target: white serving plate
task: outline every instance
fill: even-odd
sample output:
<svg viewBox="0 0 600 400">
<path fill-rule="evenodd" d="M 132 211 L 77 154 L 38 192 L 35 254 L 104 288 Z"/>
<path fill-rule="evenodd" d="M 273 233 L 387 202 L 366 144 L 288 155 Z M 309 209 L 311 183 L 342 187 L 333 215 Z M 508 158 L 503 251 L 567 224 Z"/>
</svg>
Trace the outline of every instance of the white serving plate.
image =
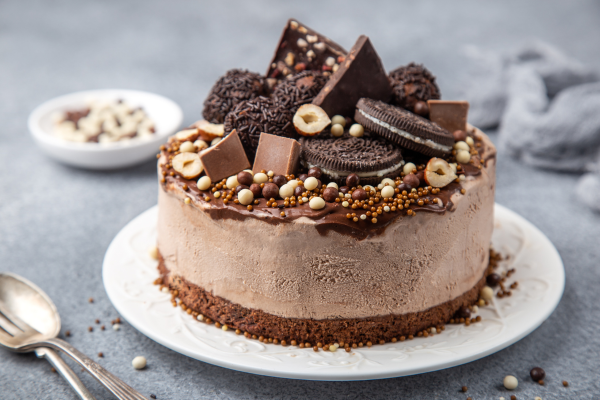
<svg viewBox="0 0 600 400">
<path fill-rule="evenodd" d="M 183 115 L 181 108 L 171 100 L 159 95 L 142 91 L 115 89 L 105 89 L 76 92 L 55 98 L 42 104 L 32 111 L 28 119 L 29 130 L 38 146 L 49 156 L 63 163 L 77 167 L 102 170 L 128 167 L 145 161 L 155 156 L 160 145 L 181 126 Z M 136 138 L 129 140 L 110 143 L 81 143 L 71 142 L 58 137 L 53 134 L 54 124 L 52 117 L 55 113 L 85 108 L 87 99 L 100 99 L 113 100 L 122 99 L 133 107 L 142 107 L 148 115 L 155 123 L 155 132 L 153 136 L 148 138 Z"/>
<path fill-rule="evenodd" d="M 296 347 L 266 344 L 197 321 L 191 316 L 172 306 L 169 294 L 160 292 L 153 282 L 158 276 L 157 262 L 150 258 L 148 251 L 156 242 L 157 205 L 142 213 L 121 230 L 113 240 L 106 253 L 103 265 L 103 280 L 108 296 L 118 311 L 131 325 L 150 338 L 175 351 L 205 362 L 240 371 L 276 377 L 331 381 L 365 380 L 397 377 L 434 371 L 463 364 L 490 355 L 520 340 L 541 325 L 550 315 L 559 303 L 564 289 L 565 277 L 562 260 L 549 239 L 528 221 L 502 206 L 495 204 L 495 226 L 492 242 L 493 248 L 510 258 L 501 263 L 499 271 L 515 268 L 515 272 L 508 281 L 518 280 L 518 288 L 512 291 L 512 296 L 501 299 L 494 298 L 489 306 L 480 308 L 481 322 L 470 325 L 447 325 L 446 330 L 431 337 L 356 349 L 348 353 L 340 349 L 334 353 Z"/>
</svg>

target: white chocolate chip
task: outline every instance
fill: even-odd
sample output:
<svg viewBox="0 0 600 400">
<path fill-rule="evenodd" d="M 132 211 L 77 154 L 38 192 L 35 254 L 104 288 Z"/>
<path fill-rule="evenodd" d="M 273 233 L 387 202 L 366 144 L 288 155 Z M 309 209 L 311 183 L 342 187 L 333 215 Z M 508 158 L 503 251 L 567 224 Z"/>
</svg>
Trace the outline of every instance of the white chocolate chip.
<svg viewBox="0 0 600 400">
<path fill-rule="evenodd" d="M 287 184 L 285 184 L 281 186 L 279 190 L 279 194 L 282 199 L 293 196 L 295 188 L 291 185 Z"/>
<path fill-rule="evenodd" d="M 349 205 L 348 201 L 343 201 L 342 204 L 342 206 L 347 208 Z"/>
<path fill-rule="evenodd" d="M 383 210 L 386 212 L 390 212 L 390 207 L 388 206 L 384 206 Z"/>
<path fill-rule="evenodd" d="M 340 115 L 336 115 L 332 117 L 331 121 L 332 125 L 338 124 L 342 126 L 343 127 L 345 127 L 346 123 L 346 118 Z"/>
<path fill-rule="evenodd" d="M 339 64 L 335 63 L 337 64 L 334 64 L 332 68 L 332 72 L 336 72 L 339 68 Z"/>
<path fill-rule="evenodd" d="M 339 189 L 338 184 L 334 182 L 330 182 L 327 186 L 328 187 L 333 187 L 337 189 Z"/>
<path fill-rule="evenodd" d="M 222 139 L 223 138 L 217 137 L 215 138 L 211 141 L 211 146 L 213 146 L 219 143 Z"/>
<path fill-rule="evenodd" d="M 344 127 L 340 124 L 334 124 L 331 128 L 331 134 L 335 137 L 341 137 L 344 133 Z"/>
<path fill-rule="evenodd" d="M 185 141 L 180 145 L 179 150 L 181 152 L 195 152 L 195 148 L 194 144 L 190 141 Z"/>
<path fill-rule="evenodd" d="M 239 184 L 237 179 L 237 175 L 233 175 L 233 176 L 228 177 L 226 181 L 226 187 L 229 189 L 235 189 Z"/>
<path fill-rule="evenodd" d="M 291 21 L 290 24 L 291 29 L 295 30 L 297 29 L 299 25 L 298 22 L 294 21 Z"/>
<path fill-rule="evenodd" d="M 364 129 L 362 125 L 358 124 L 354 124 L 350 127 L 349 131 L 350 135 L 354 137 L 362 137 L 364 133 Z"/>
<path fill-rule="evenodd" d="M 493 295 L 494 293 L 492 288 L 488 286 L 484 286 L 481 290 L 480 292 L 480 296 L 483 300 L 490 301 L 493 297 Z"/>
<path fill-rule="evenodd" d="M 140 370 L 146 367 L 146 358 L 142 356 L 136 356 L 132 361 L 132 365 L 135 369 Z"/>
<path fill-rule="evenodd" d="M 253 192 L 248 189 L 242 189 L 238 194 L 238 199 L 241 205 L 248 205 L 252 203 L 254 199 Z"/>
<path fill-rule="evenodd" d="M 453 147 L 457 150 L 463 150 L 470 151 L 470 147 L 469 146 L 466 142 L 462 141 L 459 141 L 455 143 Z"/>
<path fill-rule="evenodd" d="M 465 141 L 470 147 L 474 147 L 474 141 L 472 137 L 468 136 Z"/>
<path fill-rule="evenodd" d="M 117 331 L 120 330 L 120 324 L 114 324 L 113 326 L 113 330 Z"/>
<path fill-rule="evenodd" d="M 320 51 L 326 50 L 325 49 L 325 44 L 322 42 L 318 42 L 320 43 L 315 43 L 313 46 L 315 50 Z"/>
<path fill-rule="evenodd" d="M 204 191 L 209 189 L 211 184 L 211 180 L 210 179 L 208 176 L 203 176 L 198 180 L 197 185 L 198 189 Z"/>
<path fill-rule="evenodd" d="M 319 197 L 314 197 L 310 200 L 309 204 L 310 208 L 314 210 L 318 210 L 323 208 L 324 206 L 325 208 L 325 201 L 323 198 Z"/>
<path fill-rule="evenodd" d="M 385 186 L 387 185 L 392 187 L 395 188 L 396 186 L 395 181 L 389 178 L 384 178 L 381 182 L 382 185 Z"/>
<path fill-rule="evenodd" d="M 149 255 L 152 259 L 157 260 L 158 258 L 158 250 L 156 246 L 154 246 L 149 249 Z"/>
<path fill-rule="evenodd" d="M 361 214 L 360 219 L 362 220 L 366 220 L 367 218 L 366 214 Z"/>
<path fill-rule="evenodd" d="M 304 185 L 304 187 L 308 190 L 312 190 L 318 187 L 318 180 L 314 177 L 309 177 L 305 180 Z"/>
<path fill-rule="evenodd" d="M 309 50 L 306 54 L 309 59 L 309 61 L 316 57 L 316 55 L 314 51 L 313 50 Z"/>
<path fill-rule="evenodd" d="M 393 187 L 389 186 L 386 186 L 381 190 L 381 194 L 383 198 L 390 198 L 394 196 L 395 192 Z"/>
<path fill-rule="evenodd" d="M 285 64 L 290 67 L 294 65 L 295 57 L 293 53 L 289 51 L 284 60 Z"/>
<path fill-rule="evenodd" d="M 305 34 L 309 31 L 305 28 L 306 27 L 301 26 L 298 29 L 299 32 Z"/>
<path fill-rule="evenodd" d="M 316 35 L 307 35 L 306 38 L 308 42 L 309 43 L 313 43 L 317 42 L 318 38 L 318 36 Z"/>
<path fill-rule="evenodd" d="M 301 48 L 304 48 L 308 46 L 308 44 L 305 39 L 299 38 L 297 41 L 297 46 Z"/>
<path fill-rule="evenodd" d="M 335 59 L 332 57 L 328 57 L 325 61 L 325 65 L 330 66 L 328 67 L 332 67 L 335 63 Z"/>
<path fill-rule="evenodd" d="M 264 183 L 268 181 L 268 176 L 264 173 L 258 173 L 254 175 L 254 183 L 261 184 L 259 183 Z"/>
<path fill-rule="evenodd" d="M 516 389 L 518 385 L 518 381 L 517 378 L 511 375 L 506 375 L 503 381 L 503 383 L 506 389 L 511 390 L 512 390 Z"/>
<path fill-rule="evenodd" d="M 196 152 L 197 150 L 198 152 L 205 149 L 209 147 L 208 142 L 207 144 L 204 140 L 198 139 L 200 140 L 197 140 L 193 143 L 196 148 Z"/>
<path fill-rule="evenodd" d="M 274 172 L 272 171 L 268 171 L 267 174 L 268 177 L 271 178 L 274 176 Z"/>
<path fill-rule="evenodd" d="M 469 163 L 471 156 L 469 152 L 464 150 L 458 150 L 457 154 L 456 155 L 456 159 L 459 163 L 464 164 Z"/>
<path fill-rule="evenodd" d="M 414 163 L 410 162 L 404 165 L 403 170 L 404 174 L 407 175 L 413 172 L 413 170 L 417 169 L 416 165 Z"/>
</svg>

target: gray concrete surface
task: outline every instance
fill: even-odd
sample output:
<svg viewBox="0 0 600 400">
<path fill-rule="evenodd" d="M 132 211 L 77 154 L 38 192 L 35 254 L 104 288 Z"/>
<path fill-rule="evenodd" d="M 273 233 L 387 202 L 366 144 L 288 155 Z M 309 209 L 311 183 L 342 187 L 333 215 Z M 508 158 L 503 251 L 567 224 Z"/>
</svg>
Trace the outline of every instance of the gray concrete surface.
<svg viewBox="0 0 600 400">
<path fill-rule="evenodd" d="M 20 274 L 36 282 L 53 298 L 63 319 L 63 330 L 72 331 L 71 343 L 93 357 L 102 350 L 101 364 L 144 393 L 162 399 L 364 399 L 496 399 L 511 396 L 502 387 L 503 376 L 514 373 L 521 381 L 515 393 L 518 399 L 599 398 L 600 331 L 600 217 L 578 204 L 574 191 L 577 176 L 524 168 L 499 153 L 497 201 L 529 219 L 551 239 L 563 257 L 567 276 L 565 295 L 554 314 L 531 335 L 503 351 L 466 365 L 422 375 L 378 381 L 339 383 L 297 381 L 256 376 L 209 365 L 178 354 L 155 343 L 124 322 L 122 331 L 86 331 L 97 317 L 105 324 L 118 317 L 104 290 L 101 279 L 101 265 L 106 248 L 116 233 L 131 219 L 156 203 L 157 188 L 154 161 L 124 171 L 94 172 L 65 167 L 43 156 L 27 133 L 26 118 L 33 107 L 50 98 L 77 90 L 114 87 L 146 90 L 170 97 L 183 107 L 187 124 L 199 117 L 204 97 L 216 78 L 230 68 L 241 67 L 264 73 L 285 20 L 293 16 L 350 48 L 358 34 L 369 34 L 388 69 L 412 61 L 424 62 L 438 77 L 443 95 L 451 99 L 459 90 L 457 78 L 464 61 L 459 51 L 468 43 L 501 51 L 533 38 L 543 39 L 587 63 L 600 68 L 600 2 L 594 1 L 416 2 L 300 1 L 295 3 L 227 1 L 212 4 L 187 1 L 5 1 L 0 2 L 0 269 Z M 60 376 L 51 372 L 49 364 L 30 355 L 15 354 L 0 350 L 0 399 L 72 399 L 76 397 Z M 547 370 L 546 386 L 540 387 L 528 378 L 529 368 L 538 365 Z M 112 398 L 94 381 L 81 373 L 82 378 L 99 400 Z M 142 354 L 148 358 L 148 369 L 134 372 L 130 363 L 134 356 Z M 564 390 L 560 381 L 567 380 L 572 385 Z M 470 387 L 467 394 L 459 392 L 462 385 Z"/>
</svg>

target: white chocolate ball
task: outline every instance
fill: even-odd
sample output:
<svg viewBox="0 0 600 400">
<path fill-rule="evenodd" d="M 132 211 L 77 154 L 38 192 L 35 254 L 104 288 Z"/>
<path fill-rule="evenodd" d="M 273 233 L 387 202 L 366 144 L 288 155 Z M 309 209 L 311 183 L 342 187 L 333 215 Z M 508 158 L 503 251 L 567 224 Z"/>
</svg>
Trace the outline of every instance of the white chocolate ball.
<svg viewBox="0 0 600 400">
<path fill-rule="evenodd" d="M 250 169 L 247 169 L 243 171 L 248 172 L 253 176 L 254 176 L 254 172 Z"/>
<path fill-rule="evenodd" d="M 291 187 L 295 189 L 299 184 L 299 181 L 295 179 L 293 179 L 289 181 L 285 184 L 288 185 L 292 186 Z"/>
<path fill-rule="evenodd" d="M 472 137 L 468 136 L 465 140 L 465 141 L 470 147 L 474 147 L 474 141 Z"/>
<path fill-rule="evenodd" d="M 347 208 L 349 205 L 348 201 L 343 201 L 342 204 L 343 207 Z"/>
<path fill-rule="evenodd" d="M 197 150 L 198 152 L 205 149 L 209 147 L 208 143 L 203 140 L 199 139 L 200 140 L 197 140 L 193 143 L 196 148 L 196 152 Z"/>
<path fill-rule="evenodd" d="M 295 188 L 288 184 L 285 184 L 281 186 L 279 190 L 279 194 L 282 199 L 293 196 Z"/>
<path fill-rule="evenodd" d="M 238 194 L 238 199 L 241 205 L 248 205 L 252 203 L 254 199 L 253 192 L 248 189 L 242 189 Z"/>
<path fill-rule="evenodd" d="M 395 181 L 389 178 L 384 178 L 381 182 L 382 185 L 385 186 L 386 186 L 387 183 L 389 187 L 390 186 L 394 188 L 396 187 Z"/>
<path fill-rule="evenodd" d="M 323 198 L 319 197 L 315 197 L 311 199 L 309 203 L 309 207 L 314 210 L 318 210 L 323 208 L 324 206 L 325 208 L 325 201 Z"/>
<path fill-rule="evenodd" d="M 337 189 L 339 189 L 338 184 L 334 182 L 330 182 L 327 186 L 328 187 L 333 187 Z"/>
<path fill-rule="evenodd" d="M 456 155 L 456 159 L 459 163 L 464 164 L 469 163 L 471 156 L 469 152 L 464 150 L 458 150 L 457 154 Z"/>
<path fill-rule="evenodd" d="M 404 165 L 403 170 L 404 174 L 407 175 L 413 172 L 413 170 L 417 169 L 416 165 L 414 163 L 410 162 Z"/>
<path fill-rule="evenodd" d="M 312 190 L 318 187 L 318 180 L 314 177 L 308 177 L 304 182 L 304 187 L 308 190 Z"/>
<path fill-rule="evenodd" d="M 185 141 L 180 145 L 179 150 L 181 152 L 195 152 L 196 149 L 194 145 L 191 141 Z"/>
<path fill-rule="evenodd" d="M 344 131 L 344 127 L 340 124 L 334 124 L 331 128 L 331 134 L 335 137 L 340 137 L 343 135 Z"/>
<path fill-rule="evenodd" d="M 350 135 L 356 137 L 362 137 L 364 133 L 364 129 L 362 125 L 358 124 L 354 124 L 350 127 L 349 131 Z"/>
<path fill-rule="evenodd" d="M 454 149 L 459 150 L 463 150 L 470 151 L 470 148 L 468 144 L 464 141 L 459 141 L 454 144 Z"/>
<path fill-rule="evenodd" d="M 518 381 L 517 378 L 511 375 L 506 375 L 503 381 L 503 383 L 506 389 L 511 390 L 512 390 L 516 389 L 518 385 Z"/>
<path fill-rule="evenodd" d="M 480 292 L 480 296 L 483 300 L 490 301 L 493 297 L 494 293 L 492 288 L 488 286 L 484 286 L 481 290 Z"/>
<path fill-rule="evenodd" d="M 113 326 L 113 330 L 117 331 L 120 330 L 120 324 L 116 323 L 118 324 L 114 324 Z"/>
<path fill-rule="evenodd" d="M 259 183 L 264 183 L 268 181 L 268 176 L 264 173 L 258 173 L 254 175 L 254 183 L 261 184 Z"/>
<path fill-rule="evenodd" d="M 211 180 L 210 179 L 208 176 L 203 176 L 198 180 L 197 185 L 198 189 L 204 191 L 209 189 L 211 184 Z"/>
<path fill-rule="evenodd" d="M 342 128 L 345 127 L 346 123 L 346 118 L 340 115 L 336 115 L 332 117 L 331 121 L 332 125 L 334 125 L 338 124 L 342 126 Z"/>
<path fill-rule="evenodd" d="M 135 369 L 140 370 L 146 367 L 146 362 L 147 364 L 146 358 L 142 356 L 136 356 L 132 361 L 132 365 Z"/>
<path fill-rule="evenodd" d="M 239 184 L 237 179 L 237 175 L 235 175 L 228 177 L 226 183 L 226 187 L 229 189 L 235 189 Z"/>
<path fill-rule="evenodd" d="M 274 176 L 274 172 L 272 171 L 268 171 L 267 174 L 268 177 L 271 178 Z"/>
<path fill-rule="evenodd" d="M 365 193 L 370 194 L 371 191 L 376 191 L 376 190 L 373 186 L 369 185 L 366 185 L 362 188 L 367 192 Z"/>
<path fill-rule="evenodd" d="M 389 186 L 386 186 L 381 190 L 381 194 L 383 198 L 390 198 L 394 196 L 395 192 L 393 187 Z"/>
</svg>

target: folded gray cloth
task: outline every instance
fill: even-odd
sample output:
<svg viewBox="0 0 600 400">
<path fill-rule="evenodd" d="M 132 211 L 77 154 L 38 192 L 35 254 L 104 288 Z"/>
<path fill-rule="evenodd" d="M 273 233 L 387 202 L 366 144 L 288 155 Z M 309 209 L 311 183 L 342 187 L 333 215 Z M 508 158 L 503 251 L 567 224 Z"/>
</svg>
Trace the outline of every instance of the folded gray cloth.
<svg viewBox="0 0 600 400">
<path fill-rule="evenodd" d="M 600 75 L 594 71 L 569 58 L 547 44 L 535 42 L 509 54 L 495 54 L 472 48 L 467 49 L 470 68 L 464 87 L 464 96 L 470 103 L 469 121 L 473 124 L 484 128 L 498 126 L 500 146 L 512 156 L 532 166 L 571 172 L 591 171 L 580 180 L 578 190 L 581 200 L 594 209 L 600 210 L 600 137 Z"/>
</svg>

